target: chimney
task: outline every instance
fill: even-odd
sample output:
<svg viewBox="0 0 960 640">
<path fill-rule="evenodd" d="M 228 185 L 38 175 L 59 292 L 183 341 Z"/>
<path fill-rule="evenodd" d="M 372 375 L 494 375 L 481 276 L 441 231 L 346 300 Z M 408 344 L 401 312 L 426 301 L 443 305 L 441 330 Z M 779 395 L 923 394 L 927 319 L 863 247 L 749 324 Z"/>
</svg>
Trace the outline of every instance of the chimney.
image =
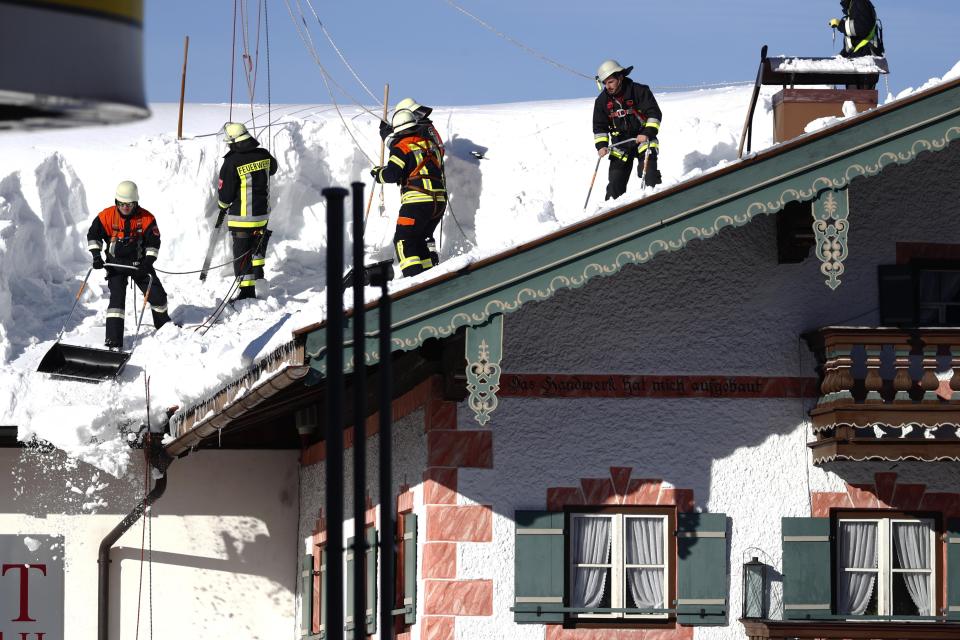
<svg viewBox="0 0 960 640">
<path fill-rule="evenodd" d="M 831 116 L 843 117 L 842 106 L 845 101 L 852 101 L 855 105 L 858 113 L 876 107 L 878 103 L 878 91 L 874 89 L 828 89 L 784 88 L 773 96 L 773 138 L 775 143 L 787 141 L 803 134 L 807 124 L 819 118 Z"/>
</svg>

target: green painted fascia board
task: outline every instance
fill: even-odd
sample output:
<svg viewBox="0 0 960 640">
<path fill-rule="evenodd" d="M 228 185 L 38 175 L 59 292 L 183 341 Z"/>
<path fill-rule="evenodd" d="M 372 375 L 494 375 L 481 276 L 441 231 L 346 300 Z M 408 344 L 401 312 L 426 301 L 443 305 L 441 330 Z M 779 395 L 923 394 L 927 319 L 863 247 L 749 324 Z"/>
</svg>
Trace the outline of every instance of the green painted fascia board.
<svg viewBox="0 0 960 640">
<path fill-rule="evenodd" d="M 660 252 L 681 250 L 693 239 L 709 239 L 727 226 L 742 227 L 758 215 L 776 214 L 789 202 L 814 200 L 824 190 L 846 188 L 853 179 L 877 175 L 889 165 L 910 163 L 920 152 L 942 150 L 960 135 L 960 83 L 956 82 L 844 122 L 828 134 L 813 134 L 763 152 L 730 169 L 723 169 L 661 197 L 653 196 L 540 242 L 529 245 L 501 259 L 486 261 L 467 273 L 444 279 L 409 294 L 399 292 L 393 303 L 392 350 L 413 350 L 430 338 L 447 338 L 463 326 L 484 324 L 492 314 L 514 312 L 527 302 L 546 300 L 562 289 L 579 288 L 593 278 L 615 274 L 628 264 L 644 264 Z M 320 328 L 307 334 L 305 348 L 313 369 L 325 375 L 325 330 Z M 368 310 L 365 361 L 369 366 L 379 361 L 376 310 Z M 352 342 L 346 343 L 347 370 L 352 370 Z"/>
</svg>

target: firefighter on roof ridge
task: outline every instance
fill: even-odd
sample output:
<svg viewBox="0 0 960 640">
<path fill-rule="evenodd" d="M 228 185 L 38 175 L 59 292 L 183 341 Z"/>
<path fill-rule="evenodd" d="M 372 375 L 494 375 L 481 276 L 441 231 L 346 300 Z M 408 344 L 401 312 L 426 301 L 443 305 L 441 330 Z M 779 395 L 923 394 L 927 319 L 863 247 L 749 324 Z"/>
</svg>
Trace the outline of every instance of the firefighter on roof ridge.
<svg viewBox="0 0 960 640">
<path fill-rule="evenodd" d="M 609 179 L 605 199 L 617 198 L 625 192 L 634 161 L 638 159 L 638 176 L 642 173 L 644 155 L 649 148 L 650 154 L 645 180 L 645 186 L 654 186 L 662 182 L 660 173 L 657 169 L 657 159 L 659 144 L 657 140 L 662 114 L 653 93 L 647 85 L 637 83 L 628 77 L 633 67 L 623 67 L 614 60 L 606 60 L 599 67 L 596 78 L 603 88 L 595 101 L 593 116 L 594 141 L 600 157 L 610 154 Z"/>
</svg>

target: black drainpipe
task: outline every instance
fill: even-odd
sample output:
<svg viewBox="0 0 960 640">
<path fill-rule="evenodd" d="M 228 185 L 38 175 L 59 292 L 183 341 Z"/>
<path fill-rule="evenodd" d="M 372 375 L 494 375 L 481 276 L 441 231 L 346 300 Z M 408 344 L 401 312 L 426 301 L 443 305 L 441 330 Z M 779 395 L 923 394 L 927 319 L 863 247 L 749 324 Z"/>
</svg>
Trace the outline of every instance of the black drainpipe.
<svg viewBox="0 0 960 640">
<path fill-rule="evenodd" d="M 157 480 L 149 494 L 137 504 L 125 518 L 101 541 L 98 556 L 99 577 L 98 582 L 98 640 L 109 640 L 109 594 L 110 590 L 109 577 L 111 548 L 123 534 L 129 530 L 140 518 L 147 508 L 155 502 L 164 494 L 167 484 L 167 470 L 172 460 L 161 448 L 159 433 L 151 439 L 145 452 L 150 466 L 159 470 L 163 475 Z"/>
</svg>

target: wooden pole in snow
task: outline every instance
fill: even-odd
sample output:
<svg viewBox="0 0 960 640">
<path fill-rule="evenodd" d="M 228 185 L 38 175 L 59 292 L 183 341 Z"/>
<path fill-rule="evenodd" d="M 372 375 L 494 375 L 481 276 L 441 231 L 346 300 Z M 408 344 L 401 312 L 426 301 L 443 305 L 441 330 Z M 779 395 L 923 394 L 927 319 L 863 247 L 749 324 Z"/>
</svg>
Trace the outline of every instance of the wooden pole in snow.
<svg viewBox="0 0 960 640">
<path fill-rule="evenodd" d="M 178 140 L 183 140 L 183 117 L 185 93 L 185 80 L 186 76 L 189 41 L 189 36 L 185 36 L 184 57 L 182 71 L 179 107 L 178 124 L 177 134 Z"/>
<path fill-rule="evenodd" d="M 383 113 L 383 121 L 387 123 L 388 112 L 389 84 L 385 84 L 384 90 Z M 366 208 L 366 212 L 364 221 L 366 224 L 366 219 L 369 215 L 370 210 L 375 190 L 376 192 L 376 182 L 371 189 L 369 200 Z M 382 139 L 380 147 L 380 166 L 382 167 L 384 163 L 385 147 L 385 139 Z M 381 183 L 380 198 L 381 214 L 383 209 L 383 186 Z"/>
</svg>

